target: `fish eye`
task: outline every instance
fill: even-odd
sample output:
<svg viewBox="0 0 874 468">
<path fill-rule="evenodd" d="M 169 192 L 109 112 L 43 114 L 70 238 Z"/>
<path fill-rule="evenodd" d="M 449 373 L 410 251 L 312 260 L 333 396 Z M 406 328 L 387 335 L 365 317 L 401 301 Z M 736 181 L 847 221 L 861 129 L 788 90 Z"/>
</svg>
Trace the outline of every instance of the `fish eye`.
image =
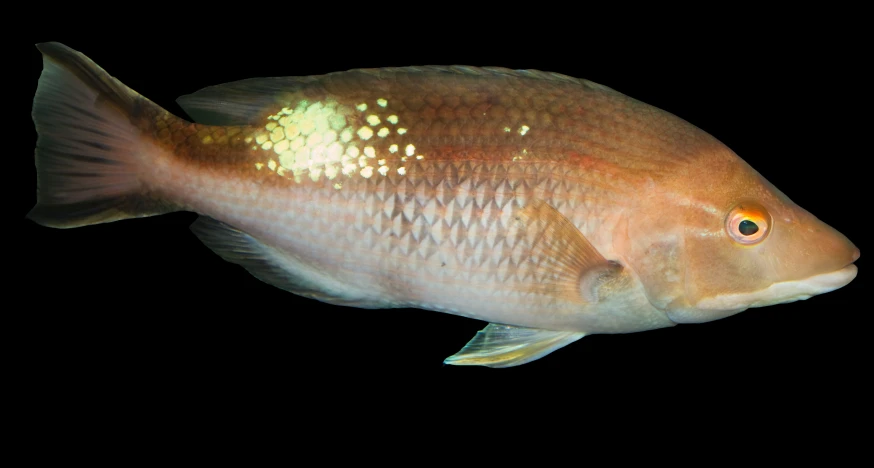
<svg viewBox="0 0 874 468">
<path fill-rule="evenodd" d="M 765 239 L 770 230 L 771 222 L 771 216 L 764 207 L 757 203 L 753 202 L 742 202 L 735 206 L 727 215 L 725 228 L 732 240 L 743 245 L 751 245 L 759 243 Z"/>
<path fill-rule="evenodd" d="M 745 220 L 741 221 L 739 225 L 739 230 L 741 234 L 745 236 L 749 236 L 754 234 L 758 231 L 758 227 L 753 221 L 745 219 Z"/>
</svg>

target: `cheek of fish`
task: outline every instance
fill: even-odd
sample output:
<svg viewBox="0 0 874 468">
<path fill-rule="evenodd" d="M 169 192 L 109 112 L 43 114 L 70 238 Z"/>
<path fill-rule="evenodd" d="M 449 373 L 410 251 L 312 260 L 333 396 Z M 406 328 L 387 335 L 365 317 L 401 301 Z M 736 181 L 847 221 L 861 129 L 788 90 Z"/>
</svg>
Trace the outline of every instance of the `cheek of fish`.
<svg viewBox="0 0 874 468">
<path fill-rule="evenodd" d="M 32 113 L 38 136 L 35 158 L 38 180 L 37 204 L 27 216 L 46 227 L 70 228 L 185 210 L 200 214 L 191 231 L 218 255 L 274 287 L 326 303 L 372 309 L 400 307 L 440 311 L 489 322 L 465 347 L 445 360 L 447 364 L 510 367 L 536 360 L 589 334 L 635 332 L 716 319 L 746 308 L 805 298 L 840 287 L 853 279 L 858 250 L 838 233 L 795 206 L 710 135 L 674 116 L 590 81 L 539 71 L 456 66 L 354 70 L 313 77 L 260 78 L 212 86 L 178 100 L 193 122 L 177 117 L 131 90 L 80 53 L 58 43 L 38 44 L 44 60 Z"/>
</svg>

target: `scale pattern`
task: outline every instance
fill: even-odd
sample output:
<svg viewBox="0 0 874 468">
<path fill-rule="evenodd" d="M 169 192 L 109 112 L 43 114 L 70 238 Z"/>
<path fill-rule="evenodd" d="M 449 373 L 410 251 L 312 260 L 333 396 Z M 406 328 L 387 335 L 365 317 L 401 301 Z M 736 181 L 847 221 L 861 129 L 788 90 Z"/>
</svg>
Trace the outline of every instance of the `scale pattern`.
<svg viewBox="0 0 874 468">
<path fill-rule="evenodd" d="M 556 293 L 556 285 L 569 267 L 554 258 L 536 257 L 541 225 L 519 226 L 515 215 L 533 199 L 550 204 L 598 247 L 609 250 L 606 243 L 623 211 L 635 209 L 635 191 L 697 153 L 694 148 L 709 137 L 683 121 L 606 88 L 575 82 L 519 77 L 383 71 L 378 73 L 348 72 L 305 81 L 295 89 L 280 90 L 249 126 L 225 127 L 175 123 L 156 125 L 154 134 L 180 161 L 189 177 L 177 190 L 177 198 L 190 208 L 234 226 L 292 255 L 313 270 L 330 276 L 384 306 L 415 306 L 484 318 L 515 308 L 520 315 L 533 309 L 568 314 L 578 298 Z M 173 117 L 154 116 L 159 122 Z"/>
</svg>

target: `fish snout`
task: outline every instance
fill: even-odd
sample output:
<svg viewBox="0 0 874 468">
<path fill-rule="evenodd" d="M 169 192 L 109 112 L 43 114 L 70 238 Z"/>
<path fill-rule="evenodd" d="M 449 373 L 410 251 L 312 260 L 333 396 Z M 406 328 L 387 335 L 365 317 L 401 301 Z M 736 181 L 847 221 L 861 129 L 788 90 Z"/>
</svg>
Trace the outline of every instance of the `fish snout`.
<svg viewBox="0 0 874 468">
<path fill-rule="evenodd" d="M 842 268 L 851 265 L 860 257 L 860 249 L 853 244 L 847 237 L 835 230 L 832 231 L 838 234 L 831 239 L 832 244 L 829 249 L 829 253 L 834 257 L 837 267 Z"/>
<path fill-rule="evenodd" d="M 810 245 L 809 251 L 813 253 L 811 260 L 812 265 L 816 267 L 816 273 L 825 273 L 842 269 L 850 265 L 860 257 L 860 250 L 842 233 L 817 218 L 808 230 L 808 235 L 799 240 Z"/>
</svg>

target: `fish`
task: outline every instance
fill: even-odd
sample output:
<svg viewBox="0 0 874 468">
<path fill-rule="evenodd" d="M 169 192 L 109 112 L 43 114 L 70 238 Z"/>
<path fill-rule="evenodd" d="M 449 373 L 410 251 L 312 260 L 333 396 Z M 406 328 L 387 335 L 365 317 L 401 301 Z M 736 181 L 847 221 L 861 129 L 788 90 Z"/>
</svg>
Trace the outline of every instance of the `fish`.
<svg viewBox="0 0 874 468">
<path fill-rule="evenodd" d="M 369 309 L 416 307 L 490 322 L 446 364 L 509 367 L 534 361 L 590 334 L 635 332 L 721 319 L 751 308 L 804 299 L 840 288 L 856 278 L 859 250 L 844 236 L 797 205 L 715 138 L 676 116 L 592 82 L 549 72 L 452 66 L 363 69 L 318 76 L 250 79 L 206 88 L 177 101 L 193 122 L 173 115 L 117 81 L 82 54 L 57 43 L 38 44 L 44 59 L 32 113 L 38 135 L 36 157 L 39 201 L 27 217 L 46 227 L 69 228 L 180 211 L 200 214 L 191 231 L 210 249 L 270 285 L 325 303 Z"/>
</svg>

